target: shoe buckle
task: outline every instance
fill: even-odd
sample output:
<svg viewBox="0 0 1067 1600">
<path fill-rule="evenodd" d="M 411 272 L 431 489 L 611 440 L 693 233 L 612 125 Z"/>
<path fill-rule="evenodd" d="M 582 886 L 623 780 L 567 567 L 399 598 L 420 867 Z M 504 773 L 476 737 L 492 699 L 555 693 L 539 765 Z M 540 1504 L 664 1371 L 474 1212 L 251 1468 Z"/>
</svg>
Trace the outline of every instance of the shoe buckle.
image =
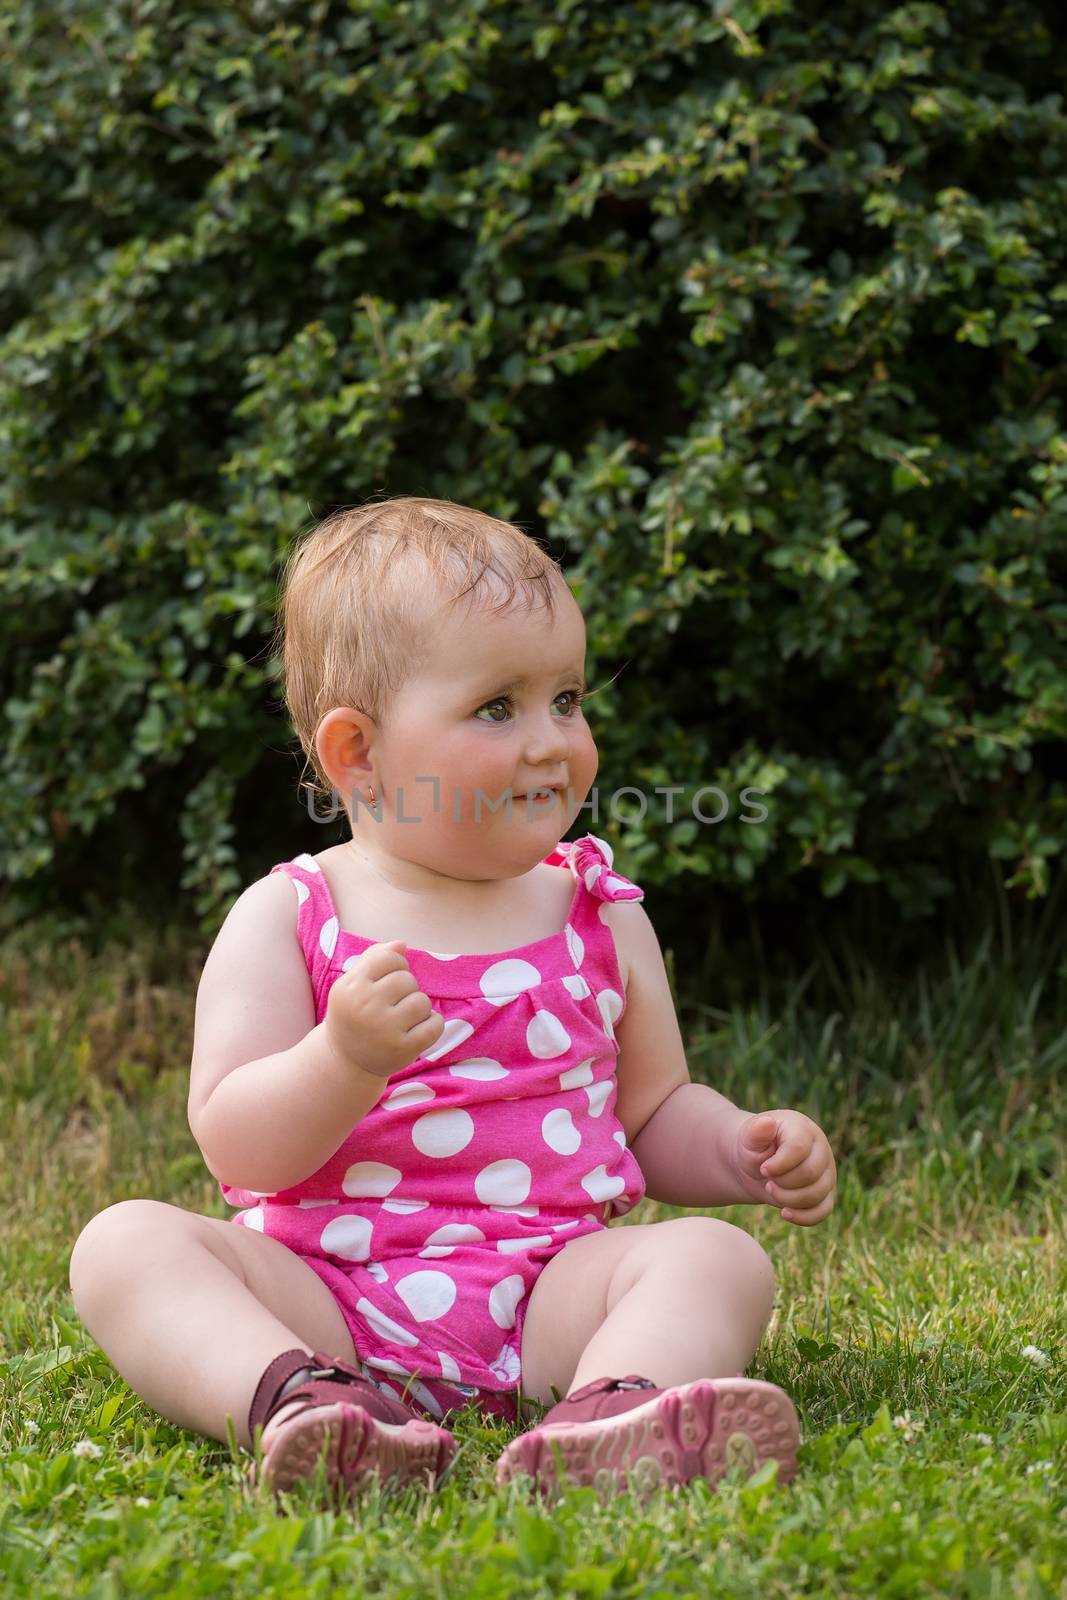
<svg viewBox="0 0 1067 1600">
<path fill-rule="evenodd" d="M 343 1372 L 335 1366 L 322 1367 L 310 1366 L 310 1380 L 324 1379 L 346 1380 L 351 1381 L 351 1375 Z"/>
</svg>

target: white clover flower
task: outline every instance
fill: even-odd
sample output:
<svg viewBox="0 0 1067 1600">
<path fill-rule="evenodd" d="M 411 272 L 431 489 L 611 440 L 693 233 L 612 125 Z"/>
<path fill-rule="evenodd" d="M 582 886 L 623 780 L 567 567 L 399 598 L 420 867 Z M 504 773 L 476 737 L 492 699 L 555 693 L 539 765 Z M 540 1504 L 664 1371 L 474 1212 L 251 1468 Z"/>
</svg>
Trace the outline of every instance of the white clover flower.
<svg viewBox="0 0 1067 1600">
<path fill-rule="evenodd" d="M 1026 1475 L 1031 1475 L 1040 1472 L 1051 1472 L 1055 1466 L 1052 1460 L 1035 1462 L 1026 1468 Z"/>
<path fill-rule="evenodd" d="M 1047 1368 L 1051 1363 L 1051 1359 L 1047 1352 L 1031 1344 L 1024 1347 L 1021 1352 L 1022 1356 L 1028 1359 L 1038 1366 Z"/>
<path fill-rule="evenodd" d="M 40 1427 L 36 1422 L 31 1419 L 25 1422 L 25 1427 L 28 1432 L 33 1435 L 36 1435 L 40 1433 Z"/>
<path fill-rule="evenodd" d="M 911 1418 L 910 1411 L 906 1410 L 904 1414 L 893 1418 L 893 1426 L 902 1433 L 905 1443 L 910 1443 L 925 1426 L 924 1421 L 919 1418 Z"/>
<path fill-rule="evenodd" d="M 147 1498 L 143 1496 L 140 1496 L 135 1499 L 134 1504 L 139 1507 L 149 1508 L 151 1505 L 151 1501 Z"/>
<path fill-rule="evenodd" d="M 76 1456 L 95 1459 L 102 1455 L 101 1447 L 91 1440 L 83 1439 L 72 1446 L 72 1453 Z"/>
</svg>

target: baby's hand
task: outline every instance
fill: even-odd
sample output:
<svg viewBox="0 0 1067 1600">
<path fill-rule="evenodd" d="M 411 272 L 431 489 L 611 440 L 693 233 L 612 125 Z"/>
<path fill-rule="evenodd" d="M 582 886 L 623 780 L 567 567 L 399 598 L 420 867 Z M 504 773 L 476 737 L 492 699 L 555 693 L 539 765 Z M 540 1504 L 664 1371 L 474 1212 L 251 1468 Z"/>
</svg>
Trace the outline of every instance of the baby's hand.
<svg viewBox="0 0 1067 1600">
<path fill-rule="evenodd" d="M 826 1136 L 814 1121 L 797 1110 L 779 1109 L 753 1116 L 741 1126 L 736 1136 L 735 1155 L 736 1171 L 754 1199 L 779 1206 L 785 1219 L 801 1225 L 812 1225 L 824 1219 L 833 1207 L 836 1184 L 836 1163 Z"/>
<path fill-rule="evenodd" d="M 384 1079 L 408 1065 L 436 1044 L 444 1030 L 444 1020 L 420 989 L 403 954 L 407 942 L 393 939 L 370 946 L 333 984 L 328 995 L 325 1023 L 328 1040 L 338 1058 Z"/>
</svg>

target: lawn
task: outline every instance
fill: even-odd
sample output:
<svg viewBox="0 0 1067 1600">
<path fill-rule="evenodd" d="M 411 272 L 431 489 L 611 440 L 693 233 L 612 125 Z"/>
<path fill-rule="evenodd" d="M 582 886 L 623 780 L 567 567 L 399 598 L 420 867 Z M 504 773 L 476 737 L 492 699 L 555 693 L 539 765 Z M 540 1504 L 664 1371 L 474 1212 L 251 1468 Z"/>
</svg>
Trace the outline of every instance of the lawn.
<svg viewBox="0 0 1067 1600">
<path fill-rule="evenodd" d="M 277 1508 L 245 1484 L 249 1457 L 169 1425 L 137 1400 L 76 1321 L 66 1271 L 79 1227 L 109 1202 L 141 1194 L 221 1216 L 227 1213 L 186 1127 L 184 1108 L 199 950 L 159 930 L 141 932 L 128 950 L 92 959 L 76 939 L 29 932 L 9 938 L 0 963 L 0 1106 L 5 1132 L 2 1215 L 0 1561 L 6 1593 L 22 1596 L 236 1595 L 529 1596 L 1062 1596 L 1067 1575 L 1067 1403 L 1063 1316 L 1063 1065 L 1067 1052 L 1062 980 L 983 946 L 891 995 L 869 971 L 841 979 L 837 1006 L 812 1009 L 801 993 L 685 1015 L 692 1070 L 749 1109 L 795 1104 L 823 1123 L 839 1160 L 837 1208 L 819 1227 L 794 1228 L 766 1207 L 715 1211 L 755 1233 L 777 1265 L 777 1308 L 750 1371 L 787 1388 L 800 1411 L 803 1441 L 797 1478 L 785 1488 L 770 1473 L 601 1505 L 589 1489 L 540 1505 L 525 1482 L 497 1491 L 491 1466 L 508 1433 L 465 1415 L 453 1424 L 461 1447 L 452 1475 L 437 1493 L 371 1494 L 341 1515 L 318 1509 L 309 1486 Z M 623 1225 L 673 1213 L 646 1202 Z"/>
</svg>

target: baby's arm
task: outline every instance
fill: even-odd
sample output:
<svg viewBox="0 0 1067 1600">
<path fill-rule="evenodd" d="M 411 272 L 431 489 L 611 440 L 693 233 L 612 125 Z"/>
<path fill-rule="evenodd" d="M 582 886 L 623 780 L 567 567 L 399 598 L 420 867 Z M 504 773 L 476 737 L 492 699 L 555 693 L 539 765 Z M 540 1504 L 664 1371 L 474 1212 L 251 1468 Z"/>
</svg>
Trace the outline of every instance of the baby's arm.
<svg viewBox="0 0 1067 1600">
<path fill-rule="evenodd" d="M 619 902 L 614 904 L 611 921 L 617 939 L 624 940 L 629 964 L 625 1013 L 614 1028 L 619 1048 L 617 1063 L 618 1096 L 616 1110 L 643 1175 L 648 1197 L 677 1205 L 709 1207 L 751 1203 L 764 1199 L 735 1167 L 734 1157 L 739 1129 L 753 1117 L 707 1085 L 692 1083 L 657 935 L 640 901 Z"/>
<path fill-rule="evenodd" d="M 327 1161 L 384 1091 L 387 1079 L 367 1073 L 337 1055 L 327 1035 L 325 1020 L 317 1025 L 308 971 L 295 932 L 293 887 L 285 874 L 274 874 L 249 886 L 230 910 L 205 963 L 197 994 L 188 1112 L 189 1125 L 211 1173 L 225 1184 L 269 1194 L 297 1184 Z"/>
</svg>

